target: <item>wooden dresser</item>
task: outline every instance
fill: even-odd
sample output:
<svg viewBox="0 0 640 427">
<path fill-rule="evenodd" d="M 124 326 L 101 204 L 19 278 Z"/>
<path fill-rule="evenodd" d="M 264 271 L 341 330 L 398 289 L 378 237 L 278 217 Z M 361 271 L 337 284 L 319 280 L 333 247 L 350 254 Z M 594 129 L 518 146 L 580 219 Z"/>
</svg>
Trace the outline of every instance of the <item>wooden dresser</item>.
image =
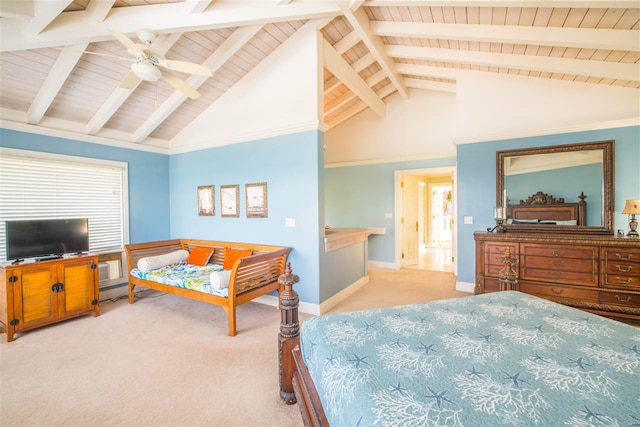
<svg viewBox="0 0 640 427">
<path fill-rule="evenodd" d="M 476 271 L 475 294 L 501 290 L 498 274 L 503 265 L 501 260 L 508 246 L 516 260 L 517 283 L 514 289 L 568 305 L 605 315 L 640 319 L 640 240 L 602 235 L 572 235 L 568 234 L 540 235 L 529 233 L 501 233 L 475 232 L 474 236 L 476 244 Z"/>
</svg>

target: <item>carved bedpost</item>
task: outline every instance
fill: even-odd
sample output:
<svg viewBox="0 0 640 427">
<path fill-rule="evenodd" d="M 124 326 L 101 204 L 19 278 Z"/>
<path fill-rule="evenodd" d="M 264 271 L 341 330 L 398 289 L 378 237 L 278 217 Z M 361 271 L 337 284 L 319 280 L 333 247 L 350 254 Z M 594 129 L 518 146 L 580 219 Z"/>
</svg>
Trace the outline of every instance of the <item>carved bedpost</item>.
<svg viewBox="0 0 640 427">
<path fill-rule="evenodd" d="M 292 353 L 292 349 L 299 344 L 299 331 L 298 310 L 299 298 L 297 293 L 293 289 L 293 285 L 299 281 L 299 276 L 292 274 L 291 263 L 287 262 L 285 269 L 285 273 L 279 277 L 278 281 L 285 289 L 280 293 L 279 300 L 281 315 L 280 331 L 278 335 L 279 345 L 279 367 L 280 397 L 288 404 L 296 404 L 296 399 L 293 387 L 292 379 L 296 368 Z"/>
<path fill-rule="evenodd" d="M 577 225 L 587 226 L 586 209 L 586 203 L 585 198 L 588 196 L 584 195 L 584 192 L 580 192 L 582 193 L 577 197 L 579 198 L 578 207 L 578 220 Z"/>
</svg>

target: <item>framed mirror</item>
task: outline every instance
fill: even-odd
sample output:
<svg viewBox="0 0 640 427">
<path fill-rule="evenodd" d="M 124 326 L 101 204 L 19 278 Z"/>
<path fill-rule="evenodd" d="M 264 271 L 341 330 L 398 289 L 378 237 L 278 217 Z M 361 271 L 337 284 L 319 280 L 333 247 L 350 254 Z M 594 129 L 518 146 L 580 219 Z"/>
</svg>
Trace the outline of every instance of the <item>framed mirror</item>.
<svg viewBox="0 0 640 427">
<path fill-rule="evenodd" d="M 496 207 L 506 207 L 506 219 L 504 227 L 506 231 L 519 232 L 587 234 L 613 234 L 614 184 L 614 140 L 501 151 L 496 152 Z"/>
</svg>

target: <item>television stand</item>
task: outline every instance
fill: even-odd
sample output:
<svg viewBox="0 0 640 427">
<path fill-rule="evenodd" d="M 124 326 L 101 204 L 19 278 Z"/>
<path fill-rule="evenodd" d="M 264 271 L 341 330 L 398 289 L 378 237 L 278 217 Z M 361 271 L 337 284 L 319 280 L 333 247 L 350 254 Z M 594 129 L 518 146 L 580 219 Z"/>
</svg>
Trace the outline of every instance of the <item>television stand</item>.
<svg viewBox="0 0 640 427">
<path fill-rule="evenodd" d="M 43 257 L 41 258 L 37 258 L 36 261 L 38 262 L 42 261 L 55 260 L 63 258 L 63 256 L 61 255 L 52 255 L 50 256 Z"/>
</svg>

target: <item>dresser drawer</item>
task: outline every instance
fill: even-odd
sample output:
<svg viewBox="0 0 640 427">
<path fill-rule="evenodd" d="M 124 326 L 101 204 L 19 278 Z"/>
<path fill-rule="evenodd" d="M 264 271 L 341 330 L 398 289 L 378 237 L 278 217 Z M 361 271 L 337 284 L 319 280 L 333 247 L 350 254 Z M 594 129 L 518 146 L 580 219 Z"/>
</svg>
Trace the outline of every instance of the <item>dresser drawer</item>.
<svg viewBox="0 0 640 427">
<path fill-rule="evenodd" d="M 598 247 L 586 246 L 578 246 L 548 245 L 526 244 L 522 244 L 522 256 L 535 256 L 568 259 L 582 259 L 594 261 L 598 259 Z"/>
<path fill-rule="evenodd" d="M 510 244 L 487 242 L 484 247 L 485 255 L 486 259 L 484 269 L 484 274 L 487 276 L 497 277 L 500 270 L 504 267 L 504 263 L 499 259 L 504 257 L 506 248 L 510 248 L 512 258 L 513 257 L 518 257 L 518 243 L 512 243 Z"/>
<path fill-rule="evenodd" d="M 518 289 L 522 292 L 543 296 L 576 299 L 587 301 L 598 302 L 599 300 L 599 292 L 597 289 L 581 288 L 569 287 L 558 285 L 532 284 L 534 283 L 521 282 Z"/>
<path fill-rule="evenodd" d="M 640 290 L 640 249 L 630 248 L 602 248 L 602 286 L 606 288 L 629 289 Z"/>
<path fill-rule="evenodd" d="M 621 292 L 604 292 L 604 291 L 600 293 L 600 302 L 606 304 L 611 304 L 627 306 L 634 307 L 640 307 L 640 294 L 636 294 Z"/>
<path fill-rule="evenodd" d="M 640 249 L 634 248 L 616 248 L 606 247 L 602 249 L 602 259 L 604 263 L 613 262 L 629 262 L 640 263 Z"/>
<path fill-rule="evenodd" d="M 597 275 L 598 269 L 598 265 L 596 259 L 563 258 L 559 258 L 538 256 L 525 256 L 523 259 L 522 267 L 529 269 L 546 269 L 567 272 L 578 272 L 591 274 L 595 272 Z"/>
<path fill-rule="evenodd" d="M 592 287 L 598 287 L 598 276 L 597 271 L 567 271 L 556 269 L 530 268 L 526 267 L 521 269 L 521 279 L 525 280 L 544 281 L 565 284 L 573 284 Z"/>
</svg>

